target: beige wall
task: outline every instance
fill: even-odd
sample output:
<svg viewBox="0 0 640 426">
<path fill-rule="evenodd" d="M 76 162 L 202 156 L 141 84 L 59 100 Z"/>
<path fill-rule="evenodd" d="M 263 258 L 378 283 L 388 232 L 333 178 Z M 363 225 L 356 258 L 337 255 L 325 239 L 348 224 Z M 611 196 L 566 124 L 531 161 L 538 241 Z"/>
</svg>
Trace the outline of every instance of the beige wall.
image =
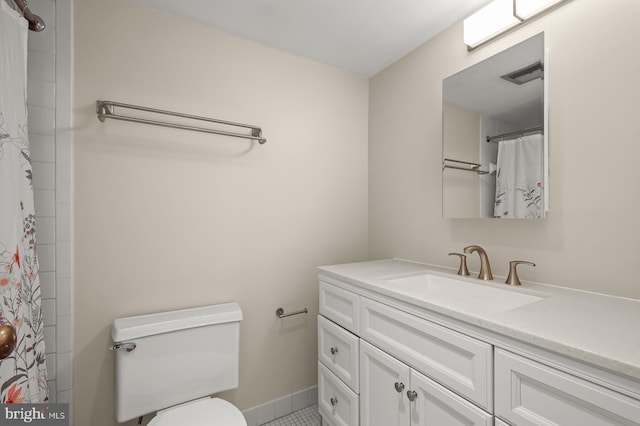
<svg viewBox="0 0 640 426">
<path fill-rule="evenodd" d="M 480 146 L 481 142 L 480 137 L 481 132 L 480 128 L 481 118 L 480 114 L 451 105 L 443 104 L 443 111 L 442 130 L 446 148 L 443 153 L 443 158 L 470 162 L 481 163 Z M 448 195 L 442 197 L 442 211 L 444 216 L 452 218 L 463 217 L 477 217 L 480 213 L 480 182 L 479 175 L 468 171 L 470 167 L 459 163 L 449 162 L 449 165 L 466 168 L 462 170 L 450 168 L 443 169 L 443 192 Z"/>
<path fill-rule="evenodd" d="M 506 275 L 508 260 L 521 259 L 533 261 L 539 266 L 521 270 L 521 278 L 640 299 L 640 288 L 636 267 L 640 258 L 640 200 L 638 190 L 640 179 L 638 131 L 640 88 L 636 77 L 640 74 L 639 44 L 640 1 L 636 0 L 574 0 L 551 13 L 474 52 L 468 53 L 462 41 L 462 24 L 458 23 L 370 80 L 369 156 L 370 256 L 374 258 L 397 257 L 444 265 L 454 266 L 458 260 L 446 257 L 448 252 L 461 250 L 467 244 L 478 243 L 488 250 L 494 273 Z M 550 51 L 550 212 L 547 219 L 539 221 L 446 220 L 441 218 L 441 85 L 444 78 L 541 31 L 545 31 L 545 42 Z M 477 271 L 479 262 L 472 256 L 469 267 Z"/>
<path fill-rule="evenodd" d="M 74 395 L 75 425 L 115 425 L 113 401 L 113 354 L 109 351 L 111 322 L 118 317 L 237 300 L 245 312 L 241 328 L 241 376 L 239 388 L 225 395 L 243 410 L 316 384 L 316 336 L 317 294 L 316 265 L 366 259 L 367 253 L 367 135 L 368 79 L 140 7 L 127 1 L 75 1 L 75 177 L 75 285 Z M 261 125 L 268 142 L 260 146 L 238 139 L 173 130 L 111 120 L 101 124 L 95 117 L 95 101 L 99 98 Z M 274 312 L 281 305 L 286 311 L 308 307 L 310 314 L 277 321 Z"/>
</svg>

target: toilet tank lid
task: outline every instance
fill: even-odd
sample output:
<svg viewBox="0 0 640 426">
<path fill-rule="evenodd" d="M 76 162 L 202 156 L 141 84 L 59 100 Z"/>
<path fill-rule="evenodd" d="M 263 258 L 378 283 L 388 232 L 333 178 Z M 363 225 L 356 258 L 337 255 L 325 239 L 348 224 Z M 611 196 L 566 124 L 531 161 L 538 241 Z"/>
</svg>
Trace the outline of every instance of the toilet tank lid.
<svg viewBox="0 0 640 426">
<path fill-rule="evenodd" d="M 116 319 L 112 327 L 112 338 L 114 342 L 122 342 L 137 338 L 185 329 L 217 324 L 242 321 L 242 312 L 240 307 L 236 302 L 219 304 L 136 316 Z"/>
</svg>

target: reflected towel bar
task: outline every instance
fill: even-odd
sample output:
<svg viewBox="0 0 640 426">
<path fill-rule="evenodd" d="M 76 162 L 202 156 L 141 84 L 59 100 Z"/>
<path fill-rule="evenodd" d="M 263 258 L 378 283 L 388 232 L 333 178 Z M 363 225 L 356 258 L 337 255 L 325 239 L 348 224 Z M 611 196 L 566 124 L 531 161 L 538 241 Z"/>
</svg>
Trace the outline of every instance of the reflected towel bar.
<svg viewBox="0 0 640 426">
<path fill-rule="evenodd" d="M 539 132 L 542 133 L 543 131 L 543 127 L 537 127 L 516 131 L 502 134 L 494 136 L 486 136 L 486 143 L 497 141 L 498 139 L 502 140 L 507 139 L 511 137 L 517 137 Z"/>
<path fill-rule="evenodd" d="M 305 313 L 304 314 L 308 313 L 307 307 L 301 310 L 296 311 L 287 313 L 284 312 L 283 308 L 278 308 L 276 311 L 276 315 L 278 318 L 282 318 Z"/>
<path fill-rule="evenodd" d="M 484 170 L 480 170 L 481 164 L 470 162 L 464 161 L 445 158 L 442 164 L 443 169 L 447 168 L 460 170 L 474 172 L 480 175 L 489 174 L 489 172 Z M 465 167 L 453 165 L 446 164 L 446 162 L 450 162 L 462 164 L 469 166 L 470 167 Z"/>
<path fill-rule="evenodd" d="M 267 140 L 262 137 L 262 129 L 256 126 L 239 123 L 216 119 L 145 107 L 115 102 L 98 100 L 96 102 L 96 111 L 98 119 L 103 123 L 107 118 L 126 121 L 187 130 L 255 140 L 263 145 Z M 243 134 L 208 128 L 168 122 L 115 114 L 115 107 L 147 112 L 155 114 L 172 116 L 186 119 L 246 128 L 251 130 L 251 135 Z"/>
</svg>

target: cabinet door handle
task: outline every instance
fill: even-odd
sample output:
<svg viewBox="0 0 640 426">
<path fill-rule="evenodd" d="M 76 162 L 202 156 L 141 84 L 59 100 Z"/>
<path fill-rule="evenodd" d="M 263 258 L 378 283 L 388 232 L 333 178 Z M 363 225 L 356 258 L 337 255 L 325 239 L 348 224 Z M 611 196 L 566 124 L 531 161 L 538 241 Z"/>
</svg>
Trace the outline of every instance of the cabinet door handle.
<svg viewBox="0 0 640 426">
<path fill-rule="evenodd" d="M 395 390 L 399 393 L 400 393 L 404 390 L 405 386 L 403 383 L 399 382 L 395 382 Z"/>
<path fill-rule="evenodd" d="M 331 406 L 334 406 L 338 404 L 338 401 L 336 397 L 332 397 L 331 396 L 330 401 Z"/>
<path fill-rule="evenodd" d="M 407 395 L 408 399 L 412 402 L 418 397 L 417 392 L 410 390 L 408 392 L 407 390 Z"/>
<path fill-rule="evenodd" d="M 332 355 L 336 355 L 338 352 L 338 348 L 336 347 L 332 347 L 331 346 L 330 351 Z"/>
</svg>

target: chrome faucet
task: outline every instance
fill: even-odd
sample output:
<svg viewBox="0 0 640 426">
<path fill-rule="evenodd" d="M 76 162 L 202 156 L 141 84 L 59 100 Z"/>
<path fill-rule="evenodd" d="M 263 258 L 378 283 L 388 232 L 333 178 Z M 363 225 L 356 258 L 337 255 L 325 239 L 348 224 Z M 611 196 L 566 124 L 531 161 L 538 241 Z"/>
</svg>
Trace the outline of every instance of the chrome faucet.
<svg viewBox="0 0 640 426">
<path fill-rule="evenodd" d="M 481 263 L 480 270 L 478 277 L 479 279 L 488 280 L 493 280 L 493 276 L 492 274 L 488 257 L 484 249 L 477 245 L 471 245 L 464 248 L 464 253 L 471 253 L 476 252 L 479 254 Z"/>
</svg>

